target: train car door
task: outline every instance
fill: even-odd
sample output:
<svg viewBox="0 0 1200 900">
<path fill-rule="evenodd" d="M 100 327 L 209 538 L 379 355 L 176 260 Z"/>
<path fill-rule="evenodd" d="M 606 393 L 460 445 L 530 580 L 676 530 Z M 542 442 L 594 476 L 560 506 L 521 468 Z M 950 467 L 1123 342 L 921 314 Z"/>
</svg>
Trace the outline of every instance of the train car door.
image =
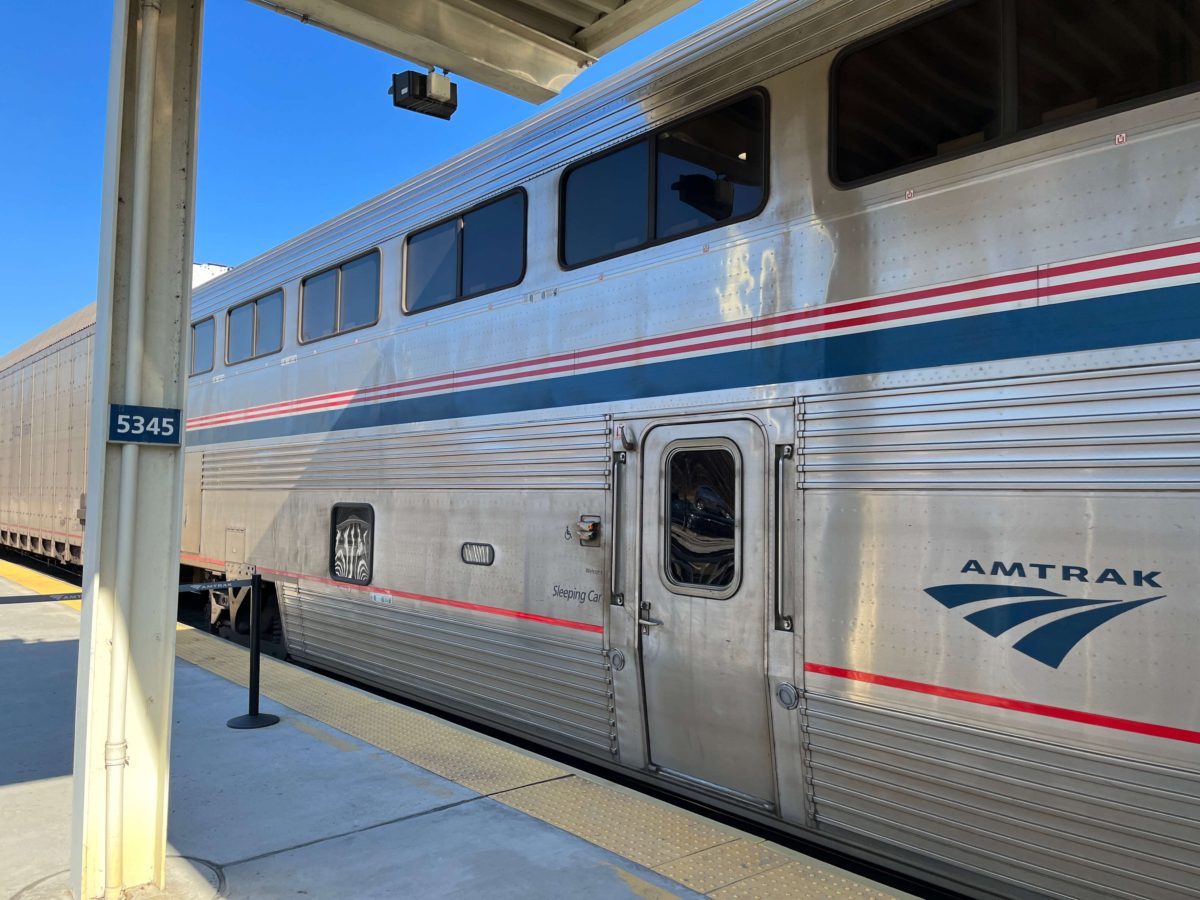
<svg viewBox="0 0 1200 900">
<path fill-rule="evenodd" d="M 645 436 L 641 522 L 641 592 L 638 612 L 650 766 L 659 773 L 761 808 L 773 807 L 775 780 L 771 750 L 765 648 L 767 609 L 767 501 L 766 442 L 759 425 L 746 419 L 651 428 Z"/>
</svg>

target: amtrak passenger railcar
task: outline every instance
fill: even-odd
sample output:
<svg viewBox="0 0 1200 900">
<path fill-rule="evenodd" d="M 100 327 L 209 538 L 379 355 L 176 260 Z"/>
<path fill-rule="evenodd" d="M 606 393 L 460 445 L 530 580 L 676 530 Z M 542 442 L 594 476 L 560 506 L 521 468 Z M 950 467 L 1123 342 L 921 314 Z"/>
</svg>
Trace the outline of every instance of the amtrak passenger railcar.
<svg viewBox="0 0 1200 900">
<path fill-rule="evenodd" d="M 1200 897 L 1200 602 L 1200 505 L 1200 5 L 1192 0 L 824 0 L 762 3 L 219 278 L 195 293 L 183 562 L 216 573 L 263 572 L 273 583 L 288 651 L 295 657 L 624 770 L 707 803 L 878 858 L 978 896 Z M 217 615 L 238 618 L 236 598 L 214 598 Z"/>
</svg>

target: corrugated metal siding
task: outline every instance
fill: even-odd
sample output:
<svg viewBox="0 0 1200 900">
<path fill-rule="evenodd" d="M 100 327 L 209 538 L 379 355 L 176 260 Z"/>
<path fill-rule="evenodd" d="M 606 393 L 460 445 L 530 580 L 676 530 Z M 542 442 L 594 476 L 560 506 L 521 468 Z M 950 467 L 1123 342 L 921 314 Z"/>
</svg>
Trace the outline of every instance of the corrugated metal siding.
<svg viewBox="0 0 1200 900">
<path fill-rule="evenodd" d="M 1194 800 L 1200 787 L 1196 774 L 1058 746 L 810 693 L 805 710 L 807 747 L 811 760 L 811 798 L 819 828 L 844 830 L 910 848 L 1035 889 L 1073 897 L 1200 898 L 1200 814 Z"/>
<path fill-rule="evenodd" d="M 77 515 L 86 485 L 86 466 L 94 324 L 94 306 L 75 314 L 4 359 L 5 368 L 0 368 L 0 544 L 76 563 L 81 561 L 82 527 Z"/>
<path fill-rule="evenodd" d="M 339 596 L 307 584 L 282 590 L 290 653 L 299 659 L 402 694 L 432 702 L 566 746 L 605 755 L 617 752 L 611 677 L 602 647 L 546 638 L 525 632 L 499 628 Z"/>
<path fill-rule="evenodd" d="M 526 424 L 464 430 L 430 431 L 336 439 L 296 441 L 276 445 L 205 450 L 202 465 L 202 490 L 302 490 L 372 488 L 384 489 L 517 488 L 608 488 L 609 476 L 609 425 L 603 418 L 576 421 Z"/>
<path fill-rule="evenodd" d="M 1101 375 L 982 382 L 917 390 L 877 392 L 805 399 L 800 410 L 802 445 L 799 468 L 802 487 L 823 489 L 994 488 L 1010 490 L 1026 487 L 1085 490 L 1196 489 L 1200 486 L 1200 370 L 1193 365 L 1112 371 Z"/>
</svg>

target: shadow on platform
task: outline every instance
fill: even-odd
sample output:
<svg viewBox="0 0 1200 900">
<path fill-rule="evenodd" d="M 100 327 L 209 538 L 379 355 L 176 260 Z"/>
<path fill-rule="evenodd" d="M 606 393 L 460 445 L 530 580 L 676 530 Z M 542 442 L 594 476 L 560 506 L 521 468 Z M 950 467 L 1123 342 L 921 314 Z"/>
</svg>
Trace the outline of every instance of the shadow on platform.
<svg viewBox="0 0 1200 900">
<path fill-rule="evenodd" d="M 0 642 L 0 714 L 0 786 L 72 774 L 76 672 L 78 649 L 77 640 L 31 641 L 7 639 Z"/>
</svg>

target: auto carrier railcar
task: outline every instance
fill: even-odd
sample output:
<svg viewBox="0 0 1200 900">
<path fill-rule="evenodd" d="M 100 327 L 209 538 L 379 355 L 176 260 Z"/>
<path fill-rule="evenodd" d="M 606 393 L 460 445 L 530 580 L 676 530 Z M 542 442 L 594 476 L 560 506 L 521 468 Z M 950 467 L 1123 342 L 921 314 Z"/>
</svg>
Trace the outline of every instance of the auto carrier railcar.
<svg viewBox="0 0 1200 900">
<path fill-rule="evenodd" d="M 239 268 L 195 292 L 183 562 L 229 575 L 255 567 L 272 581 L 292 656 L 627 771 L 713 805 L 875 857 L 978 896 L 1200 897 L 1200 559 L 1200 4 L 1187 0 L 832 0 L 762 3 Z"/>
<path fill-rule="evenodd" d="M 82 563 L 83 525 L 86 515 L 86 460 L 95 316 L 95 306 L 91 304 L 0 359 L 0 546 L 76 565 Z"/>
<path fill-rule="evenodd" d="M 86 517 L 86 465 L 96 309 L 93 303 L 0 358 L 0 546 L 75 566 L 82 564 L 83 528 Z M 228 270 L 226 266 L 205 263 L 193 265 L 193 285 L 199 285 Z"/>
</svg>

